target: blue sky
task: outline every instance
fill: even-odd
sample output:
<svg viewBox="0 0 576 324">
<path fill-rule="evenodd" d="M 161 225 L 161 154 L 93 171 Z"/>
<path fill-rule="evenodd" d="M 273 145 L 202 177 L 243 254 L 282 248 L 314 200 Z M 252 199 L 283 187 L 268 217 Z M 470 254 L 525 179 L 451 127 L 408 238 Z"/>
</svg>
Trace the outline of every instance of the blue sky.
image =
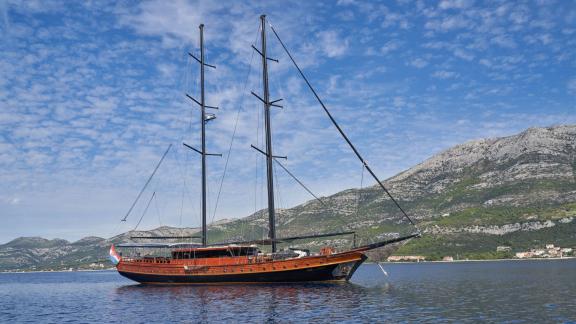
<svg viewBox="0 0 576 324">
<path fill-rule="evenodd" d="M 198 144 L 198 110 L 184 95 L 185 91 L 198 97 L 198 68 L 185 53 L 198 50 L 198 24 L 206 24 L 207 60 L 218 68 L 207 72 L 207 103 L 222 107 L 208 127 L 209 151 L 227 153 L 237 116 L 238 126 L 218 211 L 214 215 L 214 202 L 226 158 L 209 158 L 209 219 L 241 217 L 265 206 L 261 159 L 249 146 L 261 143 L 261 105 L 249 95 L 250 89 L 260 93 L 260 66 L 250 47 L 257 39 L 259 14 L 267 14 L 335 116 L 380 177 L 385 179 L 455 144 L 479 138 L 511 135 L 529 127 L 576 123 L 576 2 L 572 1 L 297 1 L 147 1 L 1 1 L 0 7 L 0 243 L 21 236 L 59 237 L 73 240 L 89 235 L 109 237 L 134 226 L 153 190 L 157 196 L 140 227 L 149 229 L 160 225 L 195 226 L 199 224 L 199 158 L 181 147 L 181 141 Z M 270 67 L 272 98 L 284 98 L 285 109 L 273 111 L 275 152 L 290 157 L 285 164 L 315 191 L 323 196 L 360 185 L 361 167 L 322 112 L 274 39 L 269 38 L 269 54 L 281 60 Z M 310 198 L 278 169 L 278 207 L 290 207 Z M 126 224 L 119 223 L 168 143 L 175 146 Z"/>
</svg>

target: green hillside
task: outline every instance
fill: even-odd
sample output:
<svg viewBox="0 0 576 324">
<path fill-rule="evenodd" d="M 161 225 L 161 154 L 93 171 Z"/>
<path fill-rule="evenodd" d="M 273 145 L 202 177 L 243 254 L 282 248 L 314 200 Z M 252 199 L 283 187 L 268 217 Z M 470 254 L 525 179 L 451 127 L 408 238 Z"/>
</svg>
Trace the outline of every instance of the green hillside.
<svg viewBox="0 0 576 324">
<path fill-rule="evenodd" d="M 397 248 L 397 255 L 423 255 L 432 260 L 448 256 L 463 259 L 509 258 L 515 252 L 544 246 L 547 242 L 559 246 L 576 248 L 576 145 L 576 124 L 546 128 L 532 128 L 514 136 L 474 141 L 453 147 L 385 181 L 386 185 L 403 207 L 416 220 L 423 236 Z M 344 231 L 357 231 L 357 244 L 364 244 L 416 231 L 377 186 L 346 190 L 322 199 L 324 205 L 315 200 L 287 209 L 277 210 L 277 237 Z M 125 233 L 107 240 L 91 237 L 72 243 L 62 240 L 47 240 L 40 238 L 20 238 L 0 246 L 0 270 L 58 269 L 72 267 L 88 267 L 105 259 L 110 243 L 128 242 L 131 233 Z M 260 211 L 243 219 L 213 223 L 208 232 L 209 242 L 233 241 L 265 238 L 268 232 L 267 213 Z M 321 240 L 305 240 L 292 244 L 314 250 L 326 244 L 342 248 L 353 246 L 353 239 L 351 235 Z M 181 229 L 162 227 L 154 230 L 135 233 L 139 235 L 188 235 L 198 233 L 198 228 Z M 496 253 L 496 246 L 511 246 L 512 251 Z"/>
</svg>

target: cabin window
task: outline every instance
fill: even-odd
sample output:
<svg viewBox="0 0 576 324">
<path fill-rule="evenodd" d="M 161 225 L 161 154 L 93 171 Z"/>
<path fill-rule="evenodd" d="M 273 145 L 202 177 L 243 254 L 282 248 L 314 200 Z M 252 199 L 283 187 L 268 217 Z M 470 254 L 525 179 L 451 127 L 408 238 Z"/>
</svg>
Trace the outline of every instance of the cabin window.
<svg viewBox="0 0 576 324">
<path fill-rule="evenodd" d="M 172 259 L 183 259 L 206 258 L 229 257 L 232 256 L 245 256 L 254 255 L 258 253 L 257 248 L 249 247 L 250 248 L 240 247 L 233 247 L 235 248 L 220 249 L 198 250 L 193 249 L 189 250 L 180 250 L 172 251 Z"/>
</svg>

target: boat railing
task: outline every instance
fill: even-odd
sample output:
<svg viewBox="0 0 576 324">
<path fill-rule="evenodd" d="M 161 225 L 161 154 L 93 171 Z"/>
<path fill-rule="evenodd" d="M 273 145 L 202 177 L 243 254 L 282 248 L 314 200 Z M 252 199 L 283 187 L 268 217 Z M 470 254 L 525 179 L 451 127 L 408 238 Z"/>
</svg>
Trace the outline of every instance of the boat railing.
<svg viewBox="0 0 576 324">
<path fill-rule="evenodd" d="M 186 260 L 191 260 L 204 261 L 196 263 L 199 266 L 211 266 L 216 264 L 219 265 L 230 265 L 230 262 L 223 262 L 230 257 L 202 258 L 176 259 L 169 257 L 134 256 L 126 256 L 121 259 L 125 262 L 136 263 L 143 263 L 166 264 L 172 263 L 173 261 Z M 265 254 L 263 255 L 249 255 L 245 256 L 248 264 L 257 264 L 294 258 L 294 256 L 286 254 L 286 255 L 279 254 L 275 255 Z M 237 257 L 236 264 L 242 264 L 242 257 Z M 219 260 L 217 262 L 209 261 L 215 259 Z"/>
</svg>

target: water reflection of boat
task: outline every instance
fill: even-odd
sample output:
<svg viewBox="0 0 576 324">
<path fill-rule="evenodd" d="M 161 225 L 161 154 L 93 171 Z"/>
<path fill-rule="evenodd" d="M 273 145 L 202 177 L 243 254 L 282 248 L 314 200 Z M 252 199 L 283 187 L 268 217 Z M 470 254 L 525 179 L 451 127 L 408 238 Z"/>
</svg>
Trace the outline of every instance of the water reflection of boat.
<svg viewBox="0 0 576 324">
<path fill-rule="evenodd" d="M 265 148 L 252 147 L 266 157 L 269 232 L 268 239 L 257 240 L 215 243 L 207 244 L 206 215 L 206 157 L 214 154 L 206 153 L 205 128 L 207 122 L 214 119 L 215 115 L 206 113 L 206 108 L 215 108 L 206 105 L 204 97 L 204 66 L 214 67 L 204 62 L 203 25 L 200 25 L 200 58 L 193 56 L 200 65 L 201 87 L 201 96 L 199 100 L 189 97 L 201 107 L 201 149 L 196 149 L 186 144 L 183 144 L 202 156 L 202 233 L 202 243 L 133 243 L 116 245 L 125 251 L 123 256 L 116 252 L 115 247 L 111 247 L 111 256 L 120 274 L 139 283 L 157 284 L 255 283 L 284 282 L 339 281 L 348 281 L 360 265 L 367 259 L 366 252 L 416 237 L 419 232 L 337 252 L 332 247 L 323 247 L 319 253 L 313 254 L 306 250 L 296 249 L 277 251 L 277 244 L 288 243 L 298 240 L 330 237 L 345 235 L 355 235 L 354 231 L 287 237 L 277 237 L 276 230 L 274 191 L 274 163 L 279 164 L 307 190 L 305 186 L 277 160 L 282 157 L 273 155 L 270 116 L 271 107 L 278 107 L 279 100 L 270 100 L 267 63 L 271 59 L 267 56 L 266 37 L 266 17 L 261 15 L 261 48 L 252 47 L 262 58 L 262 74 L 263 96 L 251 93 L 263 103 L 264 109 Z M 304 80 L 334 125 L 368 172 L 408 220 L 415 226 L 412 221 L 376 176 L 332 116 L 315 91 L 272 26 L 271 29 Z M 125 254 L 131 249 L 140 251 L 144 249 L 154 249 L 162 251 L 160 255 L 143 254 L 133 255 Z M 271 253 L 262 253 L 259 247 L 265 245 L 270 246 Z M 243 293 L 249 293 L 240 288 L 233 290 Z"/>
<path fill-rule="evenodd" d="M 251 322 L 276 322 L 286 318 L 286 313 L 293 311 L 290 316 L 291 322 L 308 321 L 315 318 L 329 319 L 335 314 L 329 314 L 327 305 L 333 305 L 335 300 L 342 311 L 351 314 L 361 308 L 364 301 L 357 296 L 364 296 L 371 291 L 367 288 L 343 282 L 308 282 L 304 283 L 278 284 L 264 283 L 260 284 L 212 285 L 134 285 L 120 287 L 115 290 L 114 300 L 128 300 L 136 304 L 144 301 L 157 300 L 162 300 L 161 309 L 170 310 L 191 307 L 188 320 L 195 323 L 202 322 L 217 322 L 238 321 L 239 316 L 236 312 L 244 312 L 240 315 L 243 319 L 249 317 Z"/>
</svg>

